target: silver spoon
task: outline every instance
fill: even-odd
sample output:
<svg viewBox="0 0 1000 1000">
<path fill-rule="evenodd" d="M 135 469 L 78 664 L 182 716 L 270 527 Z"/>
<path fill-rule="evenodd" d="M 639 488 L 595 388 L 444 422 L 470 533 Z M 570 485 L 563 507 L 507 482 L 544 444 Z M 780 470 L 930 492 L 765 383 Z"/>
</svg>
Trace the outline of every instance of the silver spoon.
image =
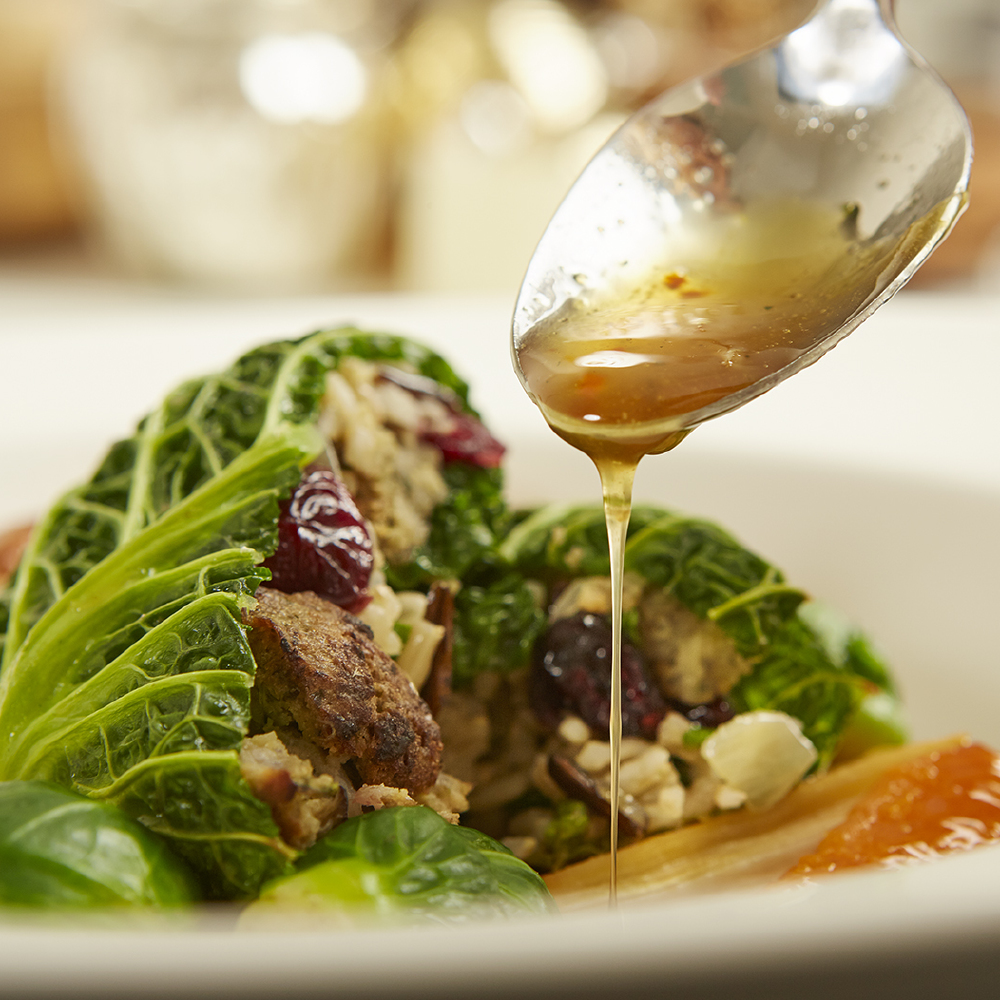
<svg viewBox="0 0 1000 1000">
<path fill-rule="evenodd" d="M 896 35 L 891 0 L 825 0 L 807 22 L 772 47 L 726 69 L 665 92 L 629 119 L 589 163 L 555 214 L 532 257 L 517 300 L 513 322 L 514 365 L 529 394 L 539 403 L 538 381 L 525 375 L 524 353 L 540 330 L 568 330 L 581 315 L 600 316 L 603 302 L 613 301 L 654 273 L 668 274 L 690 241 L 774 198 L 789 198 L 840 214 L 845 262 L 857 273 L 845 296 L 844 267 L 833 266 L 801 291 L 818 313 L 835 302 L 834 320 L 818 324 L 798 353 L 776 362 L 751 383 L 675 418 L 675 426 L 685 429 L 740 406 L 817 359 L 854 329 L 911 277 L 964 211 L 972 151 L 969 123 L 954 96 L 919 56 Z"/>
</svg>

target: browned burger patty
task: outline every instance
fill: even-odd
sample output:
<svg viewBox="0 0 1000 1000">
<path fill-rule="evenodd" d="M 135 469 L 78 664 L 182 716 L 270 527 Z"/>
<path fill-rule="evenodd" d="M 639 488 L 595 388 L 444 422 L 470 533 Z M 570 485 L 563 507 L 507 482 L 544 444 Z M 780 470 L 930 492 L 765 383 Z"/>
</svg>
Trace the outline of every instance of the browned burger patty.
<svg viewBox="0 0 1000 1000">
<path fill-rule="evenodd" d="M 374 642 L 369 627 L 342 609 L 310 592 L 288 594 L 262 587 L 257 591 L 258 607 L 248 612 L 249 642 L 258 666 L 253 692 L 254 719 L 258 728 L 294 726 L 308 740 L 342 762 L 351 761 L 364 783 L 389 785 L 417 792 L 431 787 L 439 775 L 442 746 L 439 728 L 425 703 L 389 657 Z"/>
</svg>

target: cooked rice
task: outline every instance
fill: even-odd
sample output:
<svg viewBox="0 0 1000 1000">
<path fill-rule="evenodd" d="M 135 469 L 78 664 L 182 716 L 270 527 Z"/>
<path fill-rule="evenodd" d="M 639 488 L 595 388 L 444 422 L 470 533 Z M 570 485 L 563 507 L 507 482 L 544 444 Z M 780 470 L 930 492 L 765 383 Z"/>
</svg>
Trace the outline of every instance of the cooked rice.
<svg viewBox="0 0 1000 1000">
<path fill-rule="evenodd" d="M 429 397 L 417 397 L 389 381 L 378 380 L 378 366 L 359 359 L 345 357 L 335 371 L 328 373 L 319 428 L 335 447 L 346 485 L 371 523 L 381 552 L 390 562 L 405 561 L 413 550 L 427 539 L 431 510 L 447 497 L 448 489 L 441 472 L 442 462 L 440 450 L 419 440 L 417 430 L 450 426 L 451 414 L 443 402 Z"/>
</svg>

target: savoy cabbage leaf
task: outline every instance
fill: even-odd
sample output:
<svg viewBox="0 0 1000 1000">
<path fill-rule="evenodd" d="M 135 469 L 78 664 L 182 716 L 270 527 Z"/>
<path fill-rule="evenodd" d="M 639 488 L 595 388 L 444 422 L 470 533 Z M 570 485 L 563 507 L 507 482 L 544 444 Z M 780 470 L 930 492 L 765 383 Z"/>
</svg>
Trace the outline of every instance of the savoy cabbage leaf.
<svg viewBox="0 0 1000 1000">
<path fill-rule="evenodd" d="M 630 519 L 625 550 L 625 567 L 671 594 L 698 616 L 714 620 L 732 638 L 739 652 L 746 657 L 757 656 L 784 622 L 790 619 L 805 596 L 802 591 L 787 584 L 779 570 L 746 548 L 715 524 L 650 505 L 636 504 Z M 574 577 L 608 574 L 610 570 L 604 508 L 594 504 L 571 506 L 555 505 L 538 509 L 511 531 L 499 552 L 526 575 L 545 580 L 563 580 Z"/>
<path fill-rule="evenodd" d="M 651 583 L 658 585 L 699 616 L 715 621 L 730 637 L 741 655 L 751 658 L 761 653 L 784 623 L 789 620 L 806 596 L 802 591 L 787 584 L 779 570 L 743 546 L 719 527 L 709 522 L 666 512 L 642 528 L 626 544 L 625 569 L 638 573 Z"/>
<path fill-rule="evenodd" d="M 468 387 L 439 355 L 405 338 L 344 328 L 317 332 L 303 338 L 276 342 L 249 351 L 224 372 L 187 382 L 165 398 L 161 405 L 141 422 L 134 436 L 113 446 L 90 481 L 71 491 L 54 505 L 33 535 L 12 585 L 0 606 L 0 635 L 4 635 L 0 664 L 8 663 L 37 619 L 91 568 L 228 466 L 233 460 L 280 425 L 312 424 L 318 415 L 326 374 L 345 356 L 402 365 L 447 387 L 468 410 Z M 489 483 L 455 484 L 448 505 L 475 509 L 489 491 L 491 504 L 499 503 L 499 487 Z M 470 545 L 477 553 L 494 541 L 491 533 L 472 526 L 480 537 Z M 436 576 L 446 576 L 453 570 L 446 559 L 438 559 L 430 566 Z M 451 549 L 462 543 L 452 530 Z"/>
<path fill-rule="evenodd" d="M 727 697 L 736 711 L 769 710 L 785 712 L 801 722 L 804 735 L 817 747 L 817 770 L 827 769 L 840 748 L 844 736 L 866 699 L 876 692 L 891 696 L 891 681 L 886 667 L 875 655 L 864 638 L 823 605 L 810 602 L 800 608 L 798 614 L 779 629 L 751 673 L 741 679 Z M 880 742 L 899 742 L 884 733 Z"/>
<path fill-rule="evenodd" d="M 249 724 L 249 699 L 255 670 L 241 618 L 259 583 L 269 575 L 259 564 L 275 550 L 278 505 L 323 445 L 314 427 L 328 371 L 345 355 L 396 363 L 441 382 L 466 405 L 467 387 L 438 355 L 402 338 L 343 329 L 261 347 L 241 357 L 228 371 L 184 384 L 142 421 L 133 438 L 114 445 L 92 479 L 57 502 L 35 532 L 5 600 L 6 635 L 0 677 L 0 779 L 45 779 L 115 805 L 165 837 L 198 873 L 204 894 L 217 899 L 254 896 L 261 882 L 285 872 L 294 853 L 281 841 L 267 806 L 254 797 L 240 774 L 238 751 Z M 475 545 L 488 547 L 494 541 L 488 526 Z M 451 575 L 445 558 L 433 569 Z"/>
<path fill-rule="evenodd" d="M 862 634 L 829 608 L 807 600 L 804 592 L 787 584 L 781 572 L 715 524 L 648 505 L 636 505 L 625 547 L 625 569 L 644 577 L 647 586 L 660 587 L 701 618 L 716 622 L 753 669 L 725 696 L 738 713 L 758 709 L 780 710 L 798 718 L 819 752 L 818 768 L 826 767 L 850 739 L 863 750 L 874 742 L 895 742 L 903 737 L 891 674 Z M 603 508 L 593 505 L 554 505 L 531 512 L 510 533 L 499 552 L 523 574 L 554 584 L 574 577 L 609 574 L 608 549 Z M 692 742 L 708 736 L 708 729 L 691 731 Z"/>
<path fill-rule="evenodd" d="M 607 576 L 610 572 L 607 531 L 603 507 L 590 504 L 575 505 L 553 504 L 535 510 L 521 519 L 504 540 L 499 550 L 501 557 L 529 576 L 543 580 L 558 580 L 581 576 Z M 662 509 L 637 503 L 631 510 L 627 538 L 631 537 L 665 513 Z"/>
<path fill-rule="evenodd" d="M 530 661 L 534 644 L 546 627 L 546 616 L 535 593 L 524 578 L 508 570 L 499 574 L 491 573 L 481 580 L 474 580 L 464 585 L 455 596 L 453 627 L 452 680 L 454 687 L 461 689 L 469 686 L 476 676 L 485 672 L 508 673 L 527 667 Z"/>
<path fill-rule="evenodd" d="M 9 737 L 0 749 L 0 776 L 6 779 L 46 779 L 113 803 L 175 841 L 175 849 L 199 869 L 208 896 L 246 896 L 256 891 L 255 881 L 284 871 L 291 852 L 281 844 L 267 808 L 253 798 L 240 777 L 237 750 L 247 728 L 254 663 L 241 626 L 241 612 L 264 574 L 257 565 L 274 545 L 278 495 L 291 489 L 301 465 L 317 452 L 317 439 L 311 427 L 286 426 L 241 454 L 229 466 L 97 564 L 39 619 L 0 676 L 0 725 Z M 179 789 L 209 782 L 221 795 L 210 807 L 184 798 Z M 181 808 L 187 827 L 163 822 L 164 810 Z M 230 864 L 227 858 L 234 850 L 244 856 L 249 842 L 253 863 Z M 175 791 L 165 794 L 162 787 L 169 778 Z"/>
</svg>

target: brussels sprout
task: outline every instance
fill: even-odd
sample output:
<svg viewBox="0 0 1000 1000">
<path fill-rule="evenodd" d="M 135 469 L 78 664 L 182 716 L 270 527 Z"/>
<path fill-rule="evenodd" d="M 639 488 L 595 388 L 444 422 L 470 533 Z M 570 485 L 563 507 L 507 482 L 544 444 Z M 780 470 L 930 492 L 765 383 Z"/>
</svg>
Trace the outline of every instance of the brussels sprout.
<svg viewBox="0 0 1000 1000">
<path fill-rule="evenodd" d="M 126 905 L 168 907 L 191 903 L 197 896 L 194 880 L 182 863 L 171 854 L 161 840 L 113 806 L 86 798 L 63 788 L 40 781 L 15 781 L 0 783 L 0 904 L 57 908 L 100 907 Z"/>
<path fill-rule="evenodd" d="M 541 877 L 498 842 L 472 829 L 451 825 L 427 807 L 413 806 L 382 809 L 348 821 L 320 841 L 299 860 L 297 874 L 270 882 L 245 914 L 252 919 L 275 909 L 321 911 L 349 923 L 373 916 L 401 919 L 420 919 L 446 923 L 552 912 L 556 907 Z"/>
</svg>

